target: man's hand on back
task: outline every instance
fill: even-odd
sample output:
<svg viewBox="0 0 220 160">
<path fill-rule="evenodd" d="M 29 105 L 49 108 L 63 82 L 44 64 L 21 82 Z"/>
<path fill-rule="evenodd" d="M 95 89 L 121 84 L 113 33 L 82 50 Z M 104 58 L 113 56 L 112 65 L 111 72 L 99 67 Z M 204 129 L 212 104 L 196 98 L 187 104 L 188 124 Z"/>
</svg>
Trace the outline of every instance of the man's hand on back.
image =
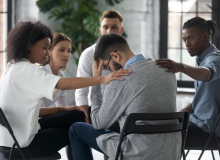
<svg viewBox="0 0 220 160">
<path fill-rule="evenodd" d="M 98 77 L 102 76 L 102 75 L 103 61 L 99 62 L 98 61 L 94 61 L 93 70 L 93 77 Z"/>
<path fill-rule="evenodd" d="M 158 59 L 160 60 L 155 60 L 155 64 L 159 66 L 157 67 L 166 68 L 167 68 L 166 72 L 170 72 L 174 73 L 183 72 L 185 69 L 185 65 L 182 63 L 178 63 L 174 61 L 167 59 Z"/>
</svg>

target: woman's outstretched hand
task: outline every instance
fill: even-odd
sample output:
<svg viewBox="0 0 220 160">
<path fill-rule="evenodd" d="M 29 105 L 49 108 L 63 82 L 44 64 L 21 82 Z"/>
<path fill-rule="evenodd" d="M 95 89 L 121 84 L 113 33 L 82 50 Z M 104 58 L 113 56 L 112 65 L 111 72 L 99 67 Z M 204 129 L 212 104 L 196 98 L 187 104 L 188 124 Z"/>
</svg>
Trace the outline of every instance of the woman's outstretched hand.
<svg viewBox="0 0 220 160">
<path fill-rule="evenodd" d="M 102 84 L 106 84 L 113 80 L 122 80 L 124 79 L 119 76 L 126 76 L 132 71 L 128 69 L 120 69 L 120 70 L 112 72 L 109 75 L 102 77 L 102 81 L 101 82 Z M 102 60 L 100 63 L 95 61 L 93 67 L 93 77 L 98 77 L 102 76 L 102 72 L 103 66 L 104 66 Z"/>
<path fill-rule="evenodd" d="M 119 76 L 126 76 L 132 71 L 128 69 L 120 69 L 120 70 L 112 72 L 108 75 L 103 77 L 102 82 L 102 84 L 106 84 L 113 80 L 122 80 L 124 79 Z"/>
</svg>

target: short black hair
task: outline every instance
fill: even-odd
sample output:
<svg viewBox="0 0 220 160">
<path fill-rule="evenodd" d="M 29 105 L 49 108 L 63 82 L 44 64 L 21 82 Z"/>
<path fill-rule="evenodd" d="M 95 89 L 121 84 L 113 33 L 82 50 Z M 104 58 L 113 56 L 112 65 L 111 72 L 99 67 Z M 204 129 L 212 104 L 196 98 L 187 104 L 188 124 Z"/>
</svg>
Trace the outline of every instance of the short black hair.
<svg viewBox="0 0 220 160">
<path fill-rule="evenodd" d="M 210 36 L 210 40 L 211 42 L 214 38 L 219 36 L 219 32 L 218 27 L 216 23 L 210 20 L 206 20 L 200 17 L 195 17 L 191 19 L 190 19 L 186 22 L 184 23 L 183 28 L 183 29 L 187 29 L 193 27 L 197 28 L 198 29 L 204 33 L 205 32 L 207 32 Z"/>
<path fill-rule="evenodd" d="M 113 33 L 109 33 L 109 34 L 102 35 L 98 40 L 96 44 L 94 58 L 95 61 L 98 61 L 100 59 L 105 60 L 109 59 L 109 57 L 110 53 L 116 50 L 120 51 L 124 53 L 129 47 L 129 46 L 126 40 L 121 36 Z"/>
<path fill-rule="evenodd" d="M 47 37 L 50 38 L 52 44 L 52 42 L 53 38 L 51 29 L 39 21 L 37 20 L 36 20 L 33 19 L 22 22 L 21 22 L 17 25 L 9 32 L 7 40 L 6 53 L 7 51 L 7 62 L 17 62 L 21 60 L 22 58 L 26 58 L 29 53 L 30 53 L 28 49 L 30 46 Z"/>
</svg>

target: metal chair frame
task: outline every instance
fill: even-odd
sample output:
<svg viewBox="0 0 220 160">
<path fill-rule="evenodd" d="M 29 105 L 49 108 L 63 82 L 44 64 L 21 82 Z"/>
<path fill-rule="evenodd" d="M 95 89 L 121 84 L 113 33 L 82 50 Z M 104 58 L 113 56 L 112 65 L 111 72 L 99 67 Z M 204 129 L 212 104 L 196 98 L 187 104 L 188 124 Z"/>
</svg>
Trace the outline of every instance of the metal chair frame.
<svg viewBox="0 0 220 160">
<path fill-rule="evenodd" d="M 151 134 L 162 133 L 181 132 L 182 134 L 181 157 L 182 157 L 183 154 L 183 159 L 185 160 L 186 156 L 185 157 L 184 147 L 188 129 L 189 113 L 190 112 L 185 111 L 184 112 L 164 113 L 133 113 L 128 116 L 123 127 L 123 129 L 120 138 L 119 144 L 118 144 L 116 153 L 115 160 L 118 160 L 119 154 L 121 154 L 121 160 L 123 155 L 121 149 L 121 145 L 125 137 L 130 134 Z M 176 124 L 151 125 L 136 125 L 135 122 L 140 120 L 144 121 L 161 120 L 177 120 L 180 122 Z"/>
<path fill-rule="evenodd" d="M 10 153 L 9 160 L 11 160 L 13 151 L 14 151 L 16 145 L 17 147 L 17 148 L 19 151 L 21 155 L 23 160 L 27 160 L 24 155 L 17 140 L 11 127 L 4 113 L 0 107 L 0 124 L 6 128 L 7 128 L 12 137 L 14 141 L 14 143 L 11 149 Z M 48 157 L 34 158 L 30 158 L 33 160 L 48 160 L 52 158 L 55 159 L 53 158 L 60 159 L 61 157 L 59 153 L 57 154 L 59 155 L 52 155 L 52 157 Z M 22 160 L 20 159 L 15 159 L 18 160 Z"/>
<path fill-rule="evenodd" d="M 206 143 L 202 149 L 200 148 L 195 148 L 191 147 L 193 148 L 189 147 L 188 150 L 186 147 L 187 151 L 186 156 L 187 156 L 190 150 L 202 150 L 202 151 L 198 159 L 199 160 L 201 159 L 203 155 L 205 150 L 211 150 L 211 152 L 213 160 L 215 160 L 215 156 L 214 155 L 213 150 L 218 150 L 219 152 L 219 157 L 220 155 L 220 143 L 218 137 L 215 132 L 217 126 L 220 120 L 220 115 L 219 115 L 211 132 L 206 142 Z M 209 143 L 214 135 L 214 138 L 215 136 L 217 148 L 213 147 L 215 148 L 211 147 L 208 147 Z"/>
</svg>

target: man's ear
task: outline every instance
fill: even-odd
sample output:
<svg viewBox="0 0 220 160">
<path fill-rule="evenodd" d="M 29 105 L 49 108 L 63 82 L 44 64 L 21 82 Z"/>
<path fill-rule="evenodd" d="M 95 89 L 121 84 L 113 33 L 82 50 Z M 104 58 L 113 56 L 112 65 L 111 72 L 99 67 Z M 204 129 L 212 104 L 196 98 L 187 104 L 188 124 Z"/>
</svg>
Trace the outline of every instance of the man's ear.
<svg viewBox="0 0 220 160">
<path fill-rule="evenodd" d="M 33 45 L 29 43 L 28 46 L 28 50 L 30 51 L 32 46 Z"/>
<path fill-rule="evenodd" d="M 206 32 L 203 33 L 204 42 L 206 42 L 210 40 L 210 35 Z"/>
<path fill-rule="evenodd" d="M 112 58 L 115 62 L 120 62 L 121 58 L 121 55 L 119 53 L 115 52 L 111 52 L 110 54 Z"/>
<path fill-rule="evenodd" d="M 99 30 L 100 34 L 102 35 L 101 31 L 101 27 L 100 25 Z"/>
<path fill-rule="evenodd" d="M 121 35 L 122 35 L 124 31 L 124 27 L 122 27 L 121 30 Z"/>
</svg>

